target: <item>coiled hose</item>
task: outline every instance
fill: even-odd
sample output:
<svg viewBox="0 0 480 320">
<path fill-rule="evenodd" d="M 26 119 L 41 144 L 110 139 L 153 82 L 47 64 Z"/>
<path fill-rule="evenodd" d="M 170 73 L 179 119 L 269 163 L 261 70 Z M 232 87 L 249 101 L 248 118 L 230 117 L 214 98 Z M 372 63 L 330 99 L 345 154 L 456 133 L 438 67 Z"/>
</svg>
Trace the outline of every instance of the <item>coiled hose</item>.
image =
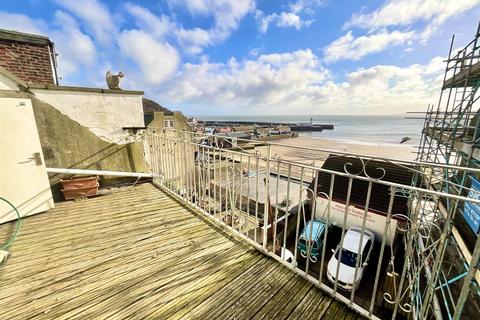
<svg viewBox="0 0 480 320">
<path fill-rule="evenodd" d="M 20 230 L 21 221 L 21 217 L 19 212 L 17 208 L 9 201 L 6 199 L 2 197 L 0 197 L 0 201 L 1 200 L 5 202 L 11 207 L 12 207 L 15 212 L 17 216 L 17 221 L 15 231 L 12 235 L 8 241 L 3 244 L 0 245 L 0 250 L 8 251 L 11 246 L 15 241 Z"/>
</svg>

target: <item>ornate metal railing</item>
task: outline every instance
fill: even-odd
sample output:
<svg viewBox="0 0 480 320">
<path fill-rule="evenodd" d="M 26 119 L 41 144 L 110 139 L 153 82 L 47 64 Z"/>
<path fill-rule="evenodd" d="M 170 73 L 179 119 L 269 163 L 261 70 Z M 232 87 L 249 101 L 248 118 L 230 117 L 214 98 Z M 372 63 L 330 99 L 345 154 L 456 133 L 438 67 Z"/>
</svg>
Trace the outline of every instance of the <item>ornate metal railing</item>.
<svg viewBox="0 0 480 320">
<path fill-rule="evenodd" d="M 474 317 L 479 301 L 477 282 L 480 278 L 477 269 L 480 252 L 480 237 L 476 236 L 466 242 L 467 250 L 451 240 L 452 226 L 458 213 L 458 208 L 468 206 L 475 208 L 480 205 L 476 190 L 462 186 L 472 197 L 447 193 L 434 187 L 438 180 L 432 181 L 432 172 L 454 170 L 478 175 L 480 170 L 437 164 L 362 156 L 345 152 L 295 147 L 299 150 L 309 150 L 318 157 L 314 164 L 284 159 L 279 154 L 272 154 L 272 147 L 279 144 L 261 142 L 255 149 L 245 150 L 245 144 L 253 141 L 230 141 L 225 137 L 208 136 L 171 130 L 151 130 L 146 135 L 147 150 L 155 183 L 254 246 L 365 316 L 373 318 L 391 318 L 410 317 L 416 319 Z M 456 274 L 455 264 L 461 264 L 462 274 Z M 447 208 L 443 205 L 447 200 L 456 204 Z"/>
</svg>

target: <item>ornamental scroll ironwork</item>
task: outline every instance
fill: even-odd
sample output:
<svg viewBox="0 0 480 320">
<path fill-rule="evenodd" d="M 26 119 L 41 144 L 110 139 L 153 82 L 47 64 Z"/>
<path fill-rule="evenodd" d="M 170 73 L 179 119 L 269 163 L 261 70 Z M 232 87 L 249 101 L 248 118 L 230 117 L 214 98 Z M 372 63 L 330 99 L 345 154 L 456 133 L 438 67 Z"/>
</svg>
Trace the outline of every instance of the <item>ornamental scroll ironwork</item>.
<svg viewBox="0 0 480 320">
<path fill-rule="evenodd" d="M 347 157 L 357 159 L 360 161 L 360 165 L 361 165 L 360 171 L 356 172 L 352 172 L 347 169 L 348 167 L 352 167 L 356 166 L 351 162 L 348 162 L 344 164 L 344 169 L 345 173 L 347 173 L 351 175 L 358 176 L 362 175 L 362 173 L 368 178 L 374 180 L 380 180 L 384 178 L 386 174 L 386 170 L 384 168 L 380 167 L 375 167 L 375 170 L 379 171 L 380 175 L 375 177 L 368 173 L 367 170 L 368 164 L 373 160 L 378 160 L 380 159 L 372 158 L 368 159 L 365 163 L 365 161 L 362 157 L 358 156 L 349 156 Z"/>
</svg>

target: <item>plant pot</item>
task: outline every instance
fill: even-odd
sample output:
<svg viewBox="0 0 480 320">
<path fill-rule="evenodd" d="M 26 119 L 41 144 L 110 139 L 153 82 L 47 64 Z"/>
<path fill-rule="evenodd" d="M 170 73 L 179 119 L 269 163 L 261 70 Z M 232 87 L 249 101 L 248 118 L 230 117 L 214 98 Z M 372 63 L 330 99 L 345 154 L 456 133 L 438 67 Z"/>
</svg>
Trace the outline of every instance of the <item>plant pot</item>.
<svg viewBox="0 0 480 320">
<path fill-rule="evenodd" d="M 76 198 L 93 196 L 98 194 L 98 189 L 99 185 L 98 180 L 98 176 L 93 176 L 95 177 L 77 178 L 69 179 L 60 181 L 62 186 L 62 192 L 64 196 L 65 200 L 76 199 Z"/>
</svg>

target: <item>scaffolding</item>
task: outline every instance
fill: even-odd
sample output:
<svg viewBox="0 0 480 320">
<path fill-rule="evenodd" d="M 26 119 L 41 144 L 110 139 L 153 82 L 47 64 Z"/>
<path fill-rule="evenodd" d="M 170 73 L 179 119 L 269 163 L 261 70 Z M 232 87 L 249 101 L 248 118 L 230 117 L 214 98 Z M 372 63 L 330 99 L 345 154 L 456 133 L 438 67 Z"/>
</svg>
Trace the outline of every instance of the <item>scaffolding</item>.
<svg viewBox="0 0 480 320">
<path fill-rule="evenodd" d="M 477 209 L 463 203 L 449 199 L 437 199 L 416 194 L 411 196 L 411 206 L 421 206 L 417 229 L 412 228 L 405 239 L 405 246 L 412 245 L 406 279 L 415 318 L 444 318 L 453 319 L 470 315 L 474 318 L 480 313 L 480 303 L 478 287 L 480 276 L 478 269 L 478 257 L 480 249 L 479 232 L 479 217 L 471 216 Z M 416 160 L 422 163 L 444 164 L 448 167 L 421 166 L 413 184 L 420 185 L 428 189 L 468 197 L 478 197 L 479 188 L 475 186 L 480 179 L 480 174 L 474 174 L 464 168 L 480 168 L 480 112 L 478 103 L 480 80 L 480 23 L 474 39 L 467 45 L 456 53 L 452 52 L 454 47 L 454 35 L 452 39 L 438 105 L 429 105 L 425 114 L 423 129 Z"/>
</svg>

